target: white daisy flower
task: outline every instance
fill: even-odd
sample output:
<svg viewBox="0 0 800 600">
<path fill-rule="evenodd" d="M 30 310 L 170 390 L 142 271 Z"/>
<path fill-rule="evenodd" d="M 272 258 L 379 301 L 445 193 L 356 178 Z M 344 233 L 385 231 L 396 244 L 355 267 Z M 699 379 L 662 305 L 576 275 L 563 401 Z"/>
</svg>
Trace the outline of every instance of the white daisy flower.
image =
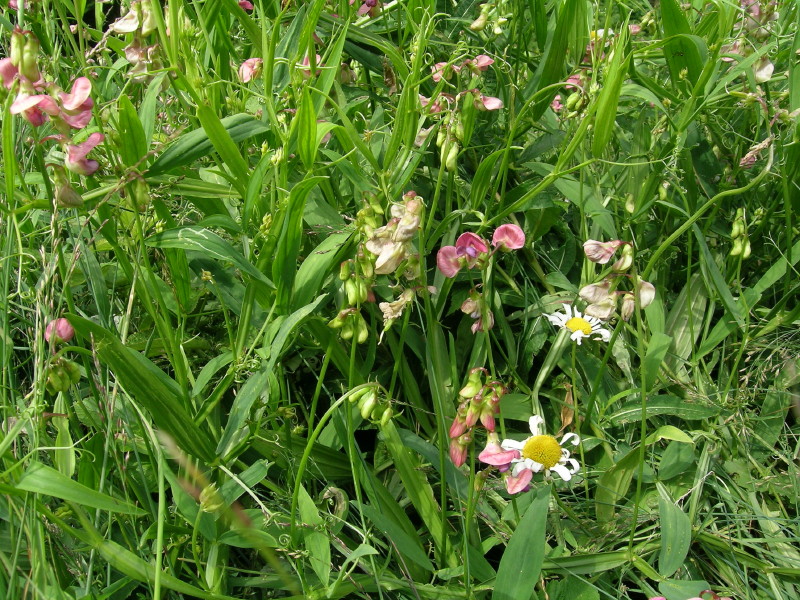
<svg viewBox="0 0 800 600">
<path fill-rule="evenodd" d="M 529 424 L 532 436 L 522 441 L 507 439 L 500 444 L 504 450 L 515 450 L 519 451 L 519 458 L 511 460 L 511 476 L 529 482 L 532 474 L 544 471 L 545 477 L 549 479 L 551 471 L 560 476 L 563 480 L 568 481 L 579 471 L 579 463 L 574 459 L 570 457 L 570 451 L 563 446 L 569 442 L 574 446 L 579 445 L 580 437 L 574 433 L 566 433 L 559 442 L 554 436 L 544 433 L 544 419 L 536 414 L 529 419 Z M 525 471 L 529 471 L 530 475 L 526 477 Z"/>
<path fill-rule="evenodd" d="M 588 338 L 593 335 L 605 342 L 609 342 L 611 335 L 611 331 L 601 326 L 602 321 L 595 317 L 583 314 L 578 310 L 568 304 L 564 306 L 565 313 L 546 314 L 545 317 L 554 325 L 568 329 L 571 333 L 569 338 L 581 345 L 581 339 Z"/>
</svg>

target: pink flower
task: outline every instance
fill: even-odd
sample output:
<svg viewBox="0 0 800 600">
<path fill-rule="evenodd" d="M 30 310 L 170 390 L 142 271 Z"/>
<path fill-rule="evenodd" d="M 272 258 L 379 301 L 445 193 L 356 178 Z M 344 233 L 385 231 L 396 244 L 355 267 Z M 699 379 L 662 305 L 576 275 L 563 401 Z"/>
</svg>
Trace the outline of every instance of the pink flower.
<svg viewBox="0 0 800 600">
<path fill-rule="evenodd" d="M 364 0 L 363 4 L 359 8 L 357 12 L 358 15 L 361 16 L 368 14 L 373 17 L 377 14 L 380 4 L 379 0 Z M 355 3 L 351 0 L 350 3 L 351 4 Z"/>
<path fill-rule="evenodd" d="M 238 71 L 238 75 L 241 82 L 246 83 L 258 77 L 261 72 L 263 64 L 263 59 L 259 58 L 251 58 L 244 61 Z"/>
<path fill-rule="evenodd" d="M 522 248 L 525 244 L 525 237 L 524 233 L 520 227 L 514 224 L 505 224 L 498 227 L 493 234 L 492 245 L 502 251 L 509 251 Z"/>
<path fill-rule="evenodd" d="M 478 457 L 482 462 L 495 466 L 504 466 L 510 464 L 512 460 L 519 458 L 519 451 L 515 450 L 505 450 L 501 447 L 499 439 L 496 433 L 490 432 L 487 438 L 487 442 L 485 447 Z"/>
<path fill-rule="evenodd" d="M 462 66 L 458 65 L 452 65 L 446 62 L 440 62 L 435 64 L 431 68 L 433 81 L 439 83 L 442 79 L 449 80 L 452 76 L 452 74 L 460 72 Z"/>
<path fill-rule="evenodd" d="M 99 165 L 97 161 L 85 158 L 91 150 L 104 140 L 104 135 L 100 133 L 96 132 L 90 135 L 87 140 L 79 144 L 67 146 L 67 156 L 65 160 L 65 164 L 66 168 L 73 172 L 87 176 L 92 174 L 98 169 Z"/>
<path fill-rule="evenodd" d="M 59 318 L 49 322 L 46 327 L 44 336 L 47 342 L 60 343 L 69 342 L 74 336 L 75 332 L 73 327 L 69 321 L 65 318 Z"/>
<path fill-rule="evenodd" d="M 31 95 L 21 92 L 12 104 L 9 110 L 10 114 L 20 114 L 35 127 L 41 126 L 47 119 L 47 115 L 54 116 L 59 114 L 60 110 L 56 102 L 50 96 L 43 94 Z"/>
<path fill-rule="evenodd" d="M 85 77 L 79 77 L 73 83 L 71 93 L 59 92 L 59 96 L 62 110 L 59 116 L 71 127 L 75 129 L 80 129 L 86 126 L 92 118 L 92 108 L 94 103 L 90 96 L 92 87 L 89 79 Z"/>
<path fill-rule="evenodd" d="M 449 450 L 450 458 L 457 468 L 458 467 L 462 466 L 466 461 L 469 444 L 472 442 L 470 433 L 465 433 L 459 437 L 451 439 Z"/>
<path fill-rule="evenodd" d="M 509 494 L 515 494 L 526 491 L 532 478 L 533 472 L 529 469 L 521 470 L 518 475 L 508 475 L 505 480 L 506 488 Z"/>
<path fill-rule="evenodd" d="M 564 106 L 561 101 L 562 97 L 558 93 L 554 98 L 550 105 L 551 109 L 555 112 L 559 112 L 563 110 Z"/>
<path fill-rule="evenodd" d="M 12 62 L 11 58 L 0 59 L 0 76 L 2 79 L 3 86 L 7 89 L 11 89 L 14 81 L 18 74 L 18 69 Z"/>
<path fill-rule="evenodd" d="M 454 277 L 460 270 L 464 266 L 471 268 L 479 264 L 480 260 L 488 253 L 489 249 L 485 242 L 478 236 L 473 233 L 467 232 L 461 235 L 457 240 L 455 246 L 445 246 L 440 249 L 437 254 L 437 265 L 439 269 L 446 277 L 450 278 Z"/>
<path fill-rule="evenodd" d="M 496 97 L 486 96 L 482 94 L 478 93 L 473 103 L 476 109 L 483 111 L 500 110 L 504 105 L 502 100 Z"/>
<path fill-rule="evenodd" d="M 464 61 L 463 66 L 467 67 L 474 71 L 483 72 L 487 70 L 494 62 L 492 58 L 486 55 L 480 54 L 482 55 L 478 55 L 473 59 L 468 59 Z"/>
<path fill-rule="evenodd" d="M 310 60 L 307 54 L 303 59 L 301 63 L 302 67 L 301 71 L 304 77 L 308 78 L 311 77 Z M 325 66 L 321 64 L 321 56 L 315 53 L 315 62 L 316 66 Z M 320 72 L 318 69 L 316 72 L 316 76 L 320 76 Z"/>
<path fill-rule="evenodd" d="M 583 245 L 585 254 L 590 261 L 602 264 L 607 264 L 616 251 L 616 249 L 625 243 L 619 240 L 614 240 L 607 242 L 602 242 L 595 240 L 587 240 Z"/>
<path fill-rule="evenodd" d="M 250 11 L 254 10 L 254 5 L 250 2 L 246 0 L 242 0 L 238 2 L 238 4 L 243 10 Z"/>
</svg>

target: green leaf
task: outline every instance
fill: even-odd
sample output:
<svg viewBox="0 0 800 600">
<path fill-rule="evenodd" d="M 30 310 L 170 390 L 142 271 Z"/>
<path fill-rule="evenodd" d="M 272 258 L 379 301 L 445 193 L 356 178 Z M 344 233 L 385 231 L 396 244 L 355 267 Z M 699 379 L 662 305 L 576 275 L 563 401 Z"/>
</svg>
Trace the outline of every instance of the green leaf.
<svg viewBox="0 0 800 600">
<path fill-rule="evenodd" d="M 721 408 L 713 405 L 703 405 L 690 402 L 685 399 L 667 395 L 660 395 L 653 397 L 648 397 L 646 404 L 646 418 L 650 418 L 661 415 L 672 415 L 688 421 L 693 420 L 699 420 L 713 417 L 721 413 Z M 642 416 L 641 403 L 638 399 L 625 404 L 614 413 L 607 418 L 616 425 L 640 421 Z"/>
<path fill-rule="evenodd" d="M 248 174 L 248 166 L 226 127 L 214 111 L 208 105 L 200 105 L 197 110 L 197 116 L 211 143 L 230 170 L 233 177 L 232 183 L 243 199 L 246 197 Z"/>
<path fill-rule="evenodd" d="M 570 33 L 577 35 L 580 26 L 588 33 L 588 24 L 586 20 L 580 22 L 576 19 L 585 0 L 566 0 L 560 7 L 557 19 L 551 17 L 550 22 L 556 22 L 553 32 L 549 37 L 544 55 L 534 76 L 526 88 L 523 97 L 528 98 L 547 87 L 561 80 L 565 74 L 565 57 L 569 41 Z M 557 92 L 554 88 L 537 101 L 532 110 L 532 117 L 535 122 L 542 116 Z"/>
<path fill-rule="evenodd" d="M 193 226 L 188 226 L 168 230 L 152 235 L 144 241 L 147 245 L 160 248 L 177 248 L 187 250 L 193 250 L 201 252 L 207 257 L 231 263 L 268 288 L 275 289 L 273 283 L 267 278 L 239 252 L 228 242 L 216 234 L 206 229 Z"/>
<path fill-rule="evenodd" d="M 119 122 L 118 121 L 119 144 L 120 152 L 122 159 L 126 166 L 133 167 L 144 157 L 147 151 L 147 143 L 144 130 L 138 115 L 127 95 L 121 95 L 118 100 Z"/>
<path fill-rule="evenodd" d="M 661 483 L 657 483 L 659 495 L 659 506 L 661 547 L 658 558 L 658 571 L 663 577 L 668 577 L 675 573 L 684 563 L 691 543 L 691 524 L 688 516 L 674 503 L 667 490 Z"/>
<path fill-rule="evenodd" d="M 316 130 L 317 126 L 316 120 L 317 116 L 316 110 L 308 86 L 303 89 L 302 99 L 293 121 L 293 125 L 292 129 L 296 137 L 296 141 L 299 155 L 306 169 L 311 170 L 314 164 L 318 147 Z"/>
<path fill-rule="evenodd" d="M 684 72 L 693 85 L 697 82 L 703 69 L 704 59 L 707 52 L 702 52 L 705 48 L 705 44 L 701 38 L 691 35 L 692 31 L 683 10 L 677 0 L 662 0 L 660 7 L 665 38 L 671 38 L 665 43 L 664 54 L 670 72 L 673 85 L 677 85 Z"/>
<path fill-rule="evenodd" d="M 148 171 L 149 176 L 158 175 L 189 164 L 202 157 L 206 156 L 212 152 L 214 145 L 205 129 L 201 128 L 182 135 L 162 154 L 158 158 Z M 219 123 L 231 141 L 236 143 L 270 130 L 267 124 L 247 114 L 238 114 L 221 119 Z"/>
<path fill-rule="evenodd" d="M 634 448 L 609 469 L 604 472 L 599 479 L 595 499 L 596 513 L 598 521 L 610 521 L 615 515 L 616 502 L 627 492 L 633 477 L 634 472 L 638 467 L 641 452 L 639 448 Z"/>
<path fill-rule="evenodd" d="M 646 445 L 649 445 L 661 440 L 665 439 L 690 444 L 694 443 L 693 439 L 687 434 L 676 427 L 670 425 L 666 425 L 659 428 L 648 436 L 645 441 Z"/>
<path fill-rule="evenodd" d="M 644 385 L 647 390 L 652 389 L 658 375 L 661 365 L 668 350 L 672 342 L 672 337 L 665 334 L 656 332 L 652 335 L 647 347 L 646 353 L 642 363 L 642 370 L 644 377 Z"/>
<path fill-rule="evenodd" d="M 198 458 L 209 461 L 214 457 L 213 448 L 210 437 L 194 423 L 186 407 L 186 401 L 177 383 L 142 354 L 122 344 L 113 333 L 88 320 L 68 313 L 66 317 L 87 345 L 91 343 L 100 362 L 110 368 L 121 385 L 138 403 L 149 411 L 155 425 L 174 438 L 177 445 L 184 451 Z"/>
<path fill-rule="evenodd" d="M 625 25 L 619 37 L 614 43 L 613 55 L 607 65 L 604 84 L 597 99 L 597 107 L 595 119 L 594 135 L 592 143 L 592 153 L 594 157 L 600 157 L 611 138 L 615 127 L 618 104 L 623 82 L 626 78 L 627 68 L 630 58 L 624 56 L 625 48 L 627 44 L 627 25 Z"/>
<path fill-rule="evenodd" d="M 312 499 L 301 484 L 299 488 L 298 505 L 300 516 L 302 520 L 302 535 L 309 558 L 313 570 L 324 586 L 328 585 L 330 577 L 331 563 L 330 543 L 326 533 L 322 530 L 324 526 L 324 521 Z"/>
<path fill-rule="evenodd" d="M 147 514 L 145 511 L 127 502 L 117 499 L 88 487 L 68 477 L 57 470 L 40 463 L 33 463 L 22 476 L 15 487 L 20 490 L 47 495 L 63 500 L 80 504 L 87 507 L 107 511 L 138 516 L 143 516 Z"/>
<path fill-rule="evenodd" d="M 435 568 L 424 551 L 419 538 L 412 537 L 404 531 L 402 527 L 371 506 L 352 502 L 378 529 L 391 544 L 405 557 L 431 573 Z"/>
<path fill-rule="evenodd" d="M 501 559 L 491 600 L 529 600 L 539 577 L 544 560 L 546 546 L 545 535 L 551 489 L 549 485 L 544 485 L 537 490 L 534 498 L 521 519 L 506 548 Z"/>
</svg>

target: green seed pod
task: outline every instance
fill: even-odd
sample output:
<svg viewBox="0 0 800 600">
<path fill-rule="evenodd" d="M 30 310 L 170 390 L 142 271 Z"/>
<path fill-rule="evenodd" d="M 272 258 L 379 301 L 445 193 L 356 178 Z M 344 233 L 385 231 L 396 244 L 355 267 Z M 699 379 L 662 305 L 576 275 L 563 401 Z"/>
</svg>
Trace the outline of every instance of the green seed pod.
<svg viewBox="0 0 800 600">
<path fill-rule="evenodd" d="M 730 252 L 730 256 L 738 256 L 742 253 L 743 249 L 743 237 L 738 237 L 734 239 L 732 248 Z"/>
<path fill-rule="evenodd" d="M 354 278 L 350 278 L 344 282 L 344 287 L 347 299 L 348 305 L 354 306 L 358 304 L 358 291 L 356 282 Z"/>
<path fill-rule="evenodd" d="M 372 413 L 373 409 L 377 406 L 378 402 L 378 398 L 376 393 L 372 390 L 370 394 L 361 399 L 359 403 L 359 407 L 360 413 L 363 419 L 368 419 Z"/>
<path fill-rule="evenodd" d="M 459 147 L 457 143 L 453 140 L 450 145 L 448 153 L 445 160 L 445 167 L 448 171 L 452 172 L 457 169 L 457 159 L 459 151 Z"/>
<path fill-rule="evenodd" d="M 751 246 L 749 240 L 745 236 L 745 240 L 742 252 L 742 259 L 745 260 L 749 258 L 751 254 Z"/>
<path fill-rule="evenodd" d="M 384 427 L 388 424 L 391 419 L 393 415 L 393 411 L 391 407 L 387 406 L 380 418 L 380 427 Z"/>
<path fill-rule="evenodd" d="M 740 237 L 744 234 L 745 230 L 744 229 L 744 225 L 743 221 L 739 218 L 734 220 L 732 227 L 731 237 L 736 238 Z"/>
</svg>

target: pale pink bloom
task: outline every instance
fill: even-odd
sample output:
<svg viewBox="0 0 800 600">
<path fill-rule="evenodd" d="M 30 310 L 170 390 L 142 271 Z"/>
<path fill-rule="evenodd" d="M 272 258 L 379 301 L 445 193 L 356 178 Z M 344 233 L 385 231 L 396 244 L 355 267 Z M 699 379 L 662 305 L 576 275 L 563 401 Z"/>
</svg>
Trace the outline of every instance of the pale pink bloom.
<svg viewBox="0 0 800 600">
<path fill-rule="evenodd" d="M 363 4 L 359 8 L 357 12 L 358 16 L 363 16 L 367 14 L 374 17 L 377 13 L 380 6 L 379 0 L 364 0 Z M 350 0 L 350 4 L 354 4 L 354 0 Z"/>
<path fill-rule="evenodd" d="M 310 60 L 307 54 L 303 59 L 301 63 L 302 66 L 301 71 L 303 74 L 303 76 L 307 78 L 311 76 Z M 317 67 L 322 66 L 321 61 L 322 57 L 315 53 L 315 63 Z M 318 69 L 316 72 L 316 76 L 320 76 L 320 72 Z"/>
<path fill-rule="evenodd" d="M 434 82 L 440 82 L 442 79 L 449 80 L 454 72 L 456 73 L 460 72 L 462 66 L 458 65 L 452 65 L 446 62 L 440 62 L 435 64 L 431 67 L 432 73 L 432 78 Z"/>
<path fill-rule="evenodd" d="M 519 451 L 515 450 L 505 450 L 501 447 L 498 435 L 494 432 L 490 432 L 487 438 L 487 442 L 485 447 L 478 457 L 482 462 L 495 466 L 501 466 L 510 464 L 512 460 L 519 458 Z"/>
<path fill-rule="evenodd" d="M 507 476 L 505 480 L 506 488 L 509 494 L 515 494 L 526 491 L 528 488 L 533 475 L 533 473 L 529 468 L 521 471 L 516 475 L 512 474 Z"/>
<path fill-rule="evenodd" d="M 585 81 L 585 74 L 582 70 L 578 73 L 574 74 L 567 78 L 565 86 L 566 89 L 573 89 L 582 91 L 584 87 Z"/>
<path fill-rule="evenodd" d="M 485 71 L 494 63 L 493 59 L 486 55 L 481 54 L 476 56 L 473 60 L 467 59 L 463 64 L 473 66 L 480 71 Z"/>
<path fill-rule="evenodd" d="M 618 240 L 614 240 L 607 242 L 602 242 L 595 240 L 587 240 L 583 245 L 585 254 L 590 261 L 602 264 L 607 264 L 616 251 L 624 242 Z"/>
<path fill-rule="evenodd" d="M 637 35 L 642 32 L 642 28 L 640 24 L 629 24 L 629 33 L 632 35 Z"/>
<path fill-rule="evenodd" d="M 254 10 L 254 5 L 250 2 L 246 0 L 242 0 L 238 2 L 238 4 L 243 10 L 250 11 Z"/>
<path fill-rule="evenodd" d="M 65 164 L 66 168 L 73 172 L 87 176 L 92 174 L 98 169 L 99 165 L 97 161 L 86 158 L 89 152 L 100 143 L 104 140 L 104 135 L 98 132 L 90 134 L 87 140 L 79 144 L 67 146 L 67 156 L 65 160 Z"/>
<path fill-rule="evenodd" d="M 4 58 L 0 60 L 0 77 L 2 77 L 2 84 L 7 89 L 11 89 L 15 79 L 18 74 L 18 68 L 12 63 L 11 58 Z"/>
<path fill-rule="evenodd" d="M 550 105 L 551 109 L 555 112 L 559 112 L 563 110 L 564 106 L 561 102 L 561 97 L 558 93 L 554 98 Z"/>
<path fill-rule="evenodd" d="M 60 114 L 60 109 L 55 101 L 50 96 L 45 94 L 33 95 L 28 95 L 21 91 L 9 109 L 10 114 L 20 114 L 35 127 L 41 126 L 47 119 L 46 115 L 54 116 Z"/>
<path fill-rule="evenodd" d="M 771 79 L 774 71 L 774 65 L 767 56 L 762 56 L 754 66 L 754 78 L 757 83 L 765 83 Z"/>
<path fill-rule="evenodd" d="M 88 124 L 92 117 L 93 100 L 90 96 L 92 88 L 90 80 L 85 77 L 79 77 L 73 83 L 70 94 L 59 92 L 59 96 L 62 110 L 59 116 L 68 124 L 73 128 L 80 129 L 84 127 Z"/>
<path fill-rule="evenodd" d="M 525 244 L 525 235 L 521 228 L 514 224 L 505 224 L 498 227 L 493 234 L 492 245 L 502 251 L 509 251 L 522 248 Z"/>
<path fill-rule="evenodd" d="M 74 336 L 75 332 L 73 327 L 69 321 L 65 318 L 59 318 L 49 322 L 46 327 L 44 336 L 47 342 L 60 343 L 69 342 Z"/>
<path fill-rule="evenodd" d="M 486 320 L 485 324 L 482 316 L 478 316 L 471 326 L 471 332 L 474 334 L 478 332 L 482 332 L 491 330 L 494 326 L 494 317 L 492 311 L 488 310 L 487 309 Z M 490 427 L 484 423 L 488 430 Z M 493 429 L 494 425 L 492 424 L 491 428 Z"/>
<path fill-rule="evenodd" d="M 462 466 L 466 461 L 469 445 L 472 441 L 470 433 L 465 433 L 457 438 L 451 439 L 449 449 L 450 458 L 457 468 Z"/>
<path fill-rule="evenodd" d="M 463 266 L 471 268 L 477 265 L 482 256 L 488 253 L 488 247 L 484 241 L 478 236 L 470 232 L 465 232 L 457 240 L 455 246 L 446 246 L 441 248 L 437 254 L 437 265 L 442 273 L 449 278 L 454 277 Z"/>
<path fill-rule="evenodd" d="M 261 72 L 263 64 L 263 59 L 259 58 L 251 58 L 244 61 L 238 71 L 238 75 L 241 82 L 246 83 L 258 77 Z"/>
<path fill-rule="evenodd" d="M 501 109 L 504 105 L 501 99 L 496 97 L 486 96 L 482 94 L 478 94 L 474 101 L 475 109 L 488 111 Z"/>
<path fill-rule="evenodd" d="M 419 99 L 421 106 L 425 108 L 430 106 L 429 111 L 432 114 L 437 114 L 449 107 L 450 103 L 454 101 L 454 98 L 448 94 L 439 94 L 433 102 L 431 99 L 420 94 Z M 441 100 L 445 100 L 446 104 L 440 101 Z"/>
</svg>

